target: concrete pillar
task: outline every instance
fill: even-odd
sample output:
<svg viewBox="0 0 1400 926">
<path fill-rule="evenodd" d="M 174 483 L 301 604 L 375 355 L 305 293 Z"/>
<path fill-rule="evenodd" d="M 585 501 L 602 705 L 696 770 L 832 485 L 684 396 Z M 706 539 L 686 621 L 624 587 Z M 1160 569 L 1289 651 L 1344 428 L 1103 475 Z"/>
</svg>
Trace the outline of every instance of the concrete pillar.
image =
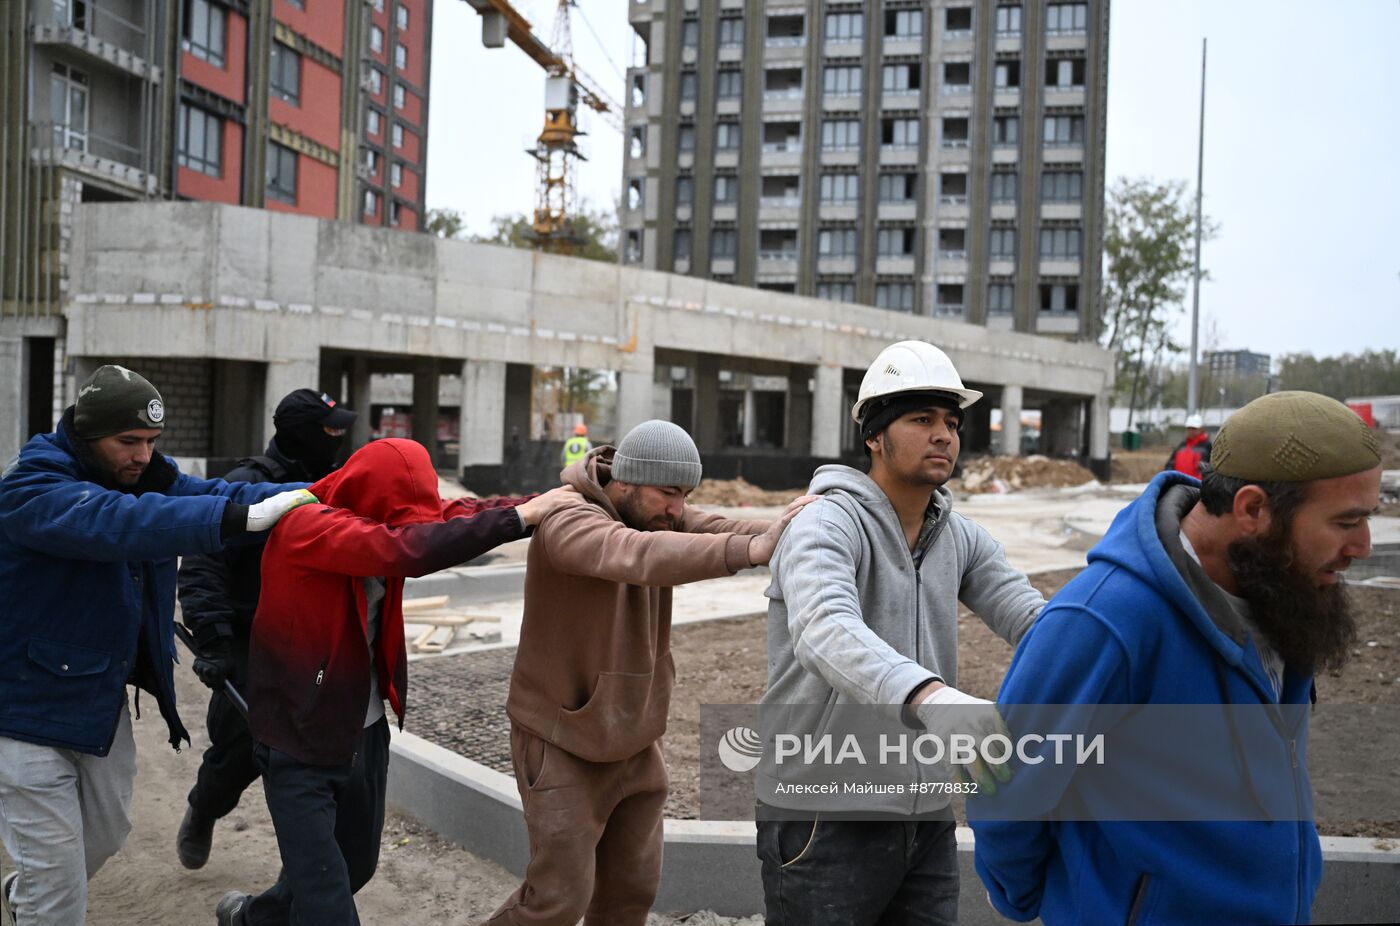
<svg viewBox="0 0 1400 926">
<path fill-rule="evenodd" d="M 1082 445 L 1080 420 L 1082 409 L 1082 402 L 1074 399 L 1058 399 L 1046 403 L 1042 408 L 1041 437 L 1041 452 L 1047 455 L 1060 457 L 1076 454 Z"/>
<path fill-rule="evenodd" d="M 351 360 L 348 404 L 358 414 L 348 436 L 346 451 L 352 453 L 369 442 L 372 429 L 371 377 L 367 359 L 362 356 L 356 356 Z"/>
<path fill-rule="evenodd" d="M 530 440 L 532 391 L 533 385 L 533 366 L 526 364 L 507 364 L 506 371 L 504 409 L 504 432 L 508 440 L 512 432 L 518 433 L 521 442 Z"/>
<path fill-rule="evenodd" d="M 788 376 L 788 390 L 785 439 L 784 446 L 788 453 L 796 455 L 804 455 L 810 452 L 812 433 L 812 410 L 813 404 L 811 387 L 812 369 L 804 365 L 794 364 Z"/>
<path fill-rule="evenodd" d="M 318 382 L 318 362 L 314 359 L 299 358 L 295 359 L 270 361 L 267 366 L 264 382 L 262 434 L 259 444 L 264 447 L 273 434 L 272 419 L 276 406 L 284 396 L 295 389 L 308 387 Z"/>
<path fill-rule="evenodd" d="M 19 337 L 1 337 L 0 342 L 0 467 L 14 457 L 25 441 L 28 373 L 25 362 L 25 348 L 24 339 Z"/>
<path fill-rule="evenodd" d="M 1019 385 L 1007 384 L 1002 387 L 1001 408 L 1002 418 L 1001 441 L 998 449 L 1001 454 L 1009 456 L 1020 456 L 1021 425 L 1020 421 L 1023 404 L 1023 388 Z"/>
<path fill-rule="evenodd" d="M 504 432 L 506 403 L 507 363 L 500 361 L 478 361 L 470 360 L 463 363 L 462 374 L 463 393 L 460 405 L 459 453 L 456 471 L 472 465 L 500 465 L 503 461 L 505 436 Z"/>
<path fill-rule="evenodd" d="M 617 433 L 614 440 L 619 442 L 625 434 L 639 424 L 654 417 L 654 373 L 653 369 L 639 370 L 626 369 L 619 372 L 618 377 L 617 424 Z M 594 440 L 595 445 L 599 442 Z"/>
<path fill-rule="evenodd" d="M 413 385 L 412 430 L 413 439 L 427 448 L 435 464 L 437 463 L 437 423 L 439 408 L 439 389 L 437 365 L 435 358 L 415 358 L 413 369 Z"/>
<path fill-rule="evenodd" d="M 695 430 L 693 436 L 698 448 L 702 454 L 719 451 L 719 410 L 720 388 L 718 375 L 720 367 L 720 356 L 708 354 L 697 354 L 694 370 L 695 380 L 695 399 L 694 406 Z"/>
<path fill-rule="evenodd" d="M 742 431 L 742 443 L 745 448 L 753 447 L 756 442 L 756 415 L 755 394 L 753 388 L 750 386 L 745 389 L 744 395 Z"/>
<path fill-rule="evenodd" d="M 259 395 L 265 377 L 258 363 L 216 360 L 213 365 L 213 385 L 210 445 L 211 457 L 236 458 L 263 452 L 265 445 L 257 443 L 265 424 L 255 419 L 264 407 Z"/>
<path fill-rule="evenodd" d="M 841 455 L 841 436 L 849 417 L 844 401 L 844 370 L 838 366 L 821 365 L 815 368 L 815 386 L 812 396 L 812 414 L 810 427 L 812 456 L 825 459 L 835 459 Z"/>
<path fill-rule="evenodd" d="M 983 398 L 965 410 L 965 418 L 961 434 L 961 453 L 988 453 L 992 447 L 991 419 L 992 405 L 988 399 Z"/>
<path fill-rule="evenodd" d="M 1112 394 L 1104 391 L 1091 400 L 1088 419 L 1089 433 L 1089 457 L 1092 464 L 1101 463 L 1105 478 L 1109 459 L 1109 414 L 1112 401 Z"/>
</svg>

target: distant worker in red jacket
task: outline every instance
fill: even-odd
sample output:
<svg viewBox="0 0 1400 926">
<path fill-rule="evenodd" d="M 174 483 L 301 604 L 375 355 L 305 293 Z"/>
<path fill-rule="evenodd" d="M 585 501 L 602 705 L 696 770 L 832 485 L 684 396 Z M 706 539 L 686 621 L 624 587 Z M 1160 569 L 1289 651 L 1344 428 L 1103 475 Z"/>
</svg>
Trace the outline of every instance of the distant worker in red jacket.
<svg viewBox="0 0 1400 926">
<path fill-rule="evenodd" d="M 219 926 L 359 924 L 352 895 L 371 879 L 378 862 L 390 746 L 384 699 L 404 723 L 407 671 L 403 611 L 404 580 L 469 561 L 503 543 L 525 537 L 543 516 L 582 497 L 563 487 L 533 498 L 441 501 L 429 453 L 413 440 L 385 439 L 361 447 L 340 469 L 313 485 L 322 504 L 305 505 L 305 515 L 271 536 L 263 555 L 261 592 L 251 631 L 247 693 L 249 724 L 284 867 L 276 884 L 256 897 L 231 890 L 215 909 Z"/>
<path fill-rule="evenodd" d="M 1203 427 L 1202 417 L 1198 414 L 1192 414 L 1187 417 L 1185 424 L 1186 431 L 1184 440 L 1174 449 L 1163 469 L 1178 471 L 1197 479 L 1202 477 L 1202 463 L 1209 461 L 1212 450 L 1212 446 L 1209 436 Z"/>
</svg>

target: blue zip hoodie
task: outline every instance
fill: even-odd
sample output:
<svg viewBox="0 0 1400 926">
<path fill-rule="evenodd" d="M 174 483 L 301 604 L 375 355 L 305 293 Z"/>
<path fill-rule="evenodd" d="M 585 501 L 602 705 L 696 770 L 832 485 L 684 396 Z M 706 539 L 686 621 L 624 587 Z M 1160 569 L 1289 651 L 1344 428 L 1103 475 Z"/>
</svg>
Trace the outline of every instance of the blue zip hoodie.
<svg viewBox="0 0 1400 926">
<path fill-rule="evenodd" d="M 111 748 L 129 679 L 155 696 L 174 746 L 189 738 L 176 712 L 173 675 L 176 557 L 186 553 L 206 553 L 222 550 L 221 521 L 227 504 L 250 505 L 283 490 L 306 485 L 251 484 L 197 479 L 181 473 L 170 458 L 156 452 L 137 486 L 129 493 L 97 484 L 83 444 L 71 434 L 71 407 L 55 432 L 33 437 L 0 479 L 0 705 L 0 736 L 102 756 Z"/>
<path fill-rule="evenodd" d="M 1247 756 L 1202 748 L 1174 757 L 1187 764 L 1169 773 L 1145 761 L 1126 773 L 1144 788 L 1189 788 L 1192 780 L 1226 780 L 1241 789 L 1224 801 L 1248 802 L 1253 781 L 1271 778 L 1297 805 L 1296 819 L 1160 822 L 1031 819 L 983 820 L 995 803 L 978 797 L 969 803 L 969 819 L 976 836 L 975 865 L 997 911 L 1018 922 L 1040 917 L 1049 926 L 1076 923 L 1305 923 L 1322 874 L 1321 848 L 1311 816 L 1311 791 L 1306 764 L 1307 708 L 1312 688 L 1312 679 L 1286 670 L 1278 701 L 1248 626 L 1184 553 L 1177 539 L 1181 519 L 1200 495 L 1197 480 L 1172 472 L 1160 474 L 1115 520 L 1106 536 L 1088 555 L 1089 566 L 1052 600 L 1020 645 L 998 696 L 998 705 L 1067 704 L 1244 704 L 1270 713 L 1269 740 L 1252 744 Z M 1084 799 L 1075 778 L 1093 773 L 1044 765 L 1020 767 L 1001 797 L 1035 794 L 1042 805 Z M 1220 794 L 1200 794 L 1200 804 L 1220 803 Z"/>
</svg>

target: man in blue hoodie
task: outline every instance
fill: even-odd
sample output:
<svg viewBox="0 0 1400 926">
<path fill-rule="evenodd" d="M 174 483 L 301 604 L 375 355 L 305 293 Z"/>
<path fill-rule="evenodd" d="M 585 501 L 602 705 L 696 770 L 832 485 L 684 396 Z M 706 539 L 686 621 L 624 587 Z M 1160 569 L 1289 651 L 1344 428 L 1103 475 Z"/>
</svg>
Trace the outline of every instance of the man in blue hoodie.
<svg viewBox="0 0 1400 926">
<path fill-rule="evenodd" d="M 1340 575 L 1353 561 L 1370 555 L 1369 518 L 1379 504 L 1380 458 L 1377 437 L 1342 403 L 1310 392 L 1284 392 L 1258 398 L 1225 421 L 1201 481 L 1171 471 L 1158 476 L 1088 555 L 1089 566 L 1055 597 L 1019 647 L 997 701 L 1018 734 L 1017 713 L 1032 705 L 1098 705 L 1085 713 L 1113 713 L 1106 705 L 1147 705 L 1163 723 L 1156 739 L 1174 739 L 1152 762 L 1139 758 L 1155 747 L 1145 736 L 1114 772 L 1102 776 L 1091 766 L 1023 765 L 996 800 L 974 799 L 968 809 L 976 839 L 976 865 L 994 907 L 1010 919 L 1059 924 L 1161 922 L 1306 923 L 1323 868 L 1306 763 L 1307 713 L 1315 673 L 1343 664 L 1356 631 Z M 1249 725 L 1248 748 L 1233 726 L 1229 742 L 1173 735 L 1174 716 L 1209 717 L 1214 713 Z M 1129 799 L 1107 815 L 1081 812 L 1120 785 Z M 1048 809 L 1042 816 L 1000 813 L 999 802 L 1021 799 Z M 1163 807 L 1163 793 L 1185 814 L 1143 813 L 1151 822 L 1136 822 L 1132 808 Z M 1188 707 L 1202 704 L 1231 704 L 1227 712 Z M 1129 727 L 1127 720 L 1111 722 L 1110 736 Z"/>
<path fill-rule="evenodd" d="M 852 412 L 871 461 L 869 475 L 842 465 L 819 467 L 808 492 L 821 497 L 796 516 L 771 562 L 768 646 L 770 672 L 760 719 L 766 731 L 800 736 L 821 734 L 833 709 L 859 715 L 862 727 L 884 714 L 940 736 L 999 732 L 1000 720 L 991 704 L 956 690 L 958 602 L 966 604 L 996 633 L 1014 646 L 1046 603 L 1040 593 L 1006 559 L 1003 548 L 979 525 L 955 511 L 946 484 L 958 458 L 964 409 L 982 396 L 964 385 L 947 354 L 925 341 L 903 341 L 884 349 L 868 369 Z M 757 835 L 768 926 L 946 926 L 957 922 L 959 882 L 955 828 L 947 793 L 932 798 L 896 793 L 842 808 L 781 800 L 785 785 L 766 764 L 757 773 L 765 807 L 760 808 Z M 827 809 L 857 810 L 857 819 L 832 819 Z M 806 706 L 826 706 L 817 716 L 802 717 Z"/>
<path fill-rule="evenodd" d="M 316 500 L 299 486 L 199 480 L 181 473 L 173 461 L 154 449 L 167 417 L 161 395 L 140 375 L 117 365 L 105 365 L 86 380 L 54 432 L 32 438 L 0 478 L 0 720 L 0 839 L 17 868 L 0 883 L 6 904 L 20 925 L 84 923 L 87 880 L 121 847 L 130 829 L 129 809 L 137 764 L 125 689 L 129 683 L 153 695 L 174 747 L 189 737 L 176 712 L 173 673 L 176 558 L 184 553 L 209 553 L 269 529 L 288 509 Z"/>
</svg>

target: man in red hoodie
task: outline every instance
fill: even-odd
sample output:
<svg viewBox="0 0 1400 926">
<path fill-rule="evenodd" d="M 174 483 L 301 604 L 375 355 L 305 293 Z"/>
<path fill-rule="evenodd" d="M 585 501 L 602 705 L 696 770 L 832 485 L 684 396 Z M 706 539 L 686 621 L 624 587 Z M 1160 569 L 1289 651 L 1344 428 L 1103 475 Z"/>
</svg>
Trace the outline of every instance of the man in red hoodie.
<svg viewBox="0 0 1400 926">
<path fill-rule="evenodd" d="M 1208 433 L 1204 430 L 1202 417 L 1198 414 L 1192 414 L 1185 421 L 1185 439 L 1176 446 L 1163 469 L 1178 471 L 1197 479 L 1203 477 L 1202 463 L 1209 461 L 1212 451 L 1212 446 Z"/>
<path fill-rule="evenodd" d="M 277 883 L 257 897 L 234 891 L 225 895 L 216 909 L 219 926 L 258 926 L 262 924 L 359 924 L 352 896 L 375 872 L 383 824 L 389 738 L 384 698 L 403 724 L 407 678 L 402 606 L 404 581 L 470 560 L 503 543 L 523 537 L 547 514 L 582 497 L 564 487 L 531 499 L 441 501 L 428 451 L 413 441 L 386 439 L 362 447 L 339 470 L 313 485 L 321 504 L 305 506 L 305 517 L 289 522 L 269 539 L 262 561 L 262 587 L 251 633 L 248 686 L 249 724 L 284 867 Z"/>
</svg>

